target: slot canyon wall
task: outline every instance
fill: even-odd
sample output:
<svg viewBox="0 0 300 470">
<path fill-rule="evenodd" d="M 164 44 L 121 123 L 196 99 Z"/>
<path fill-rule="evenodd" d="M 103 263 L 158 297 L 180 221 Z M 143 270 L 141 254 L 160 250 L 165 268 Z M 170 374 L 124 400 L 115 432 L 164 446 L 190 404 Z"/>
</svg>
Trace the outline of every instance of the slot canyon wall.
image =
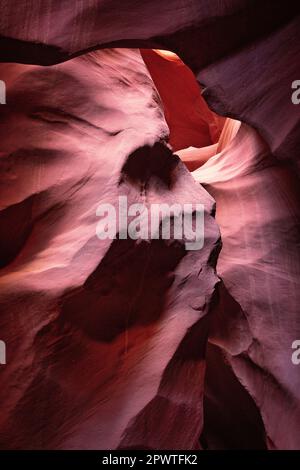
<svg viewBox="0 0 300 470">
<path fill-rule="evenodd" d="M 293 340 L 300 339 L 299 294 L 300 255 L 299 244 L 299 107 L 291 102 L 291 83 L 300 77 L 299 5 L 295 2 L 243 0 L 138 1 L 91 0 L 87 2 L 17 0 L 17 7 L 7 0 L 0 0 L 0 78 L 6 85 L 6 104 L 0 104 L 0 263 L 0 338 L 7 346 L 7 363 L 0 365 L 0 449 L 300 449 L 300 367 L 291 362 Z M 129 204 L 200 203 L 205 207 L 205 240 L 202 250 L 188 251 L 180 240 L 99 240 L 96 235 L 99 203 L 118 204 L 119 196 L 126 196 Z"/>
</svg>

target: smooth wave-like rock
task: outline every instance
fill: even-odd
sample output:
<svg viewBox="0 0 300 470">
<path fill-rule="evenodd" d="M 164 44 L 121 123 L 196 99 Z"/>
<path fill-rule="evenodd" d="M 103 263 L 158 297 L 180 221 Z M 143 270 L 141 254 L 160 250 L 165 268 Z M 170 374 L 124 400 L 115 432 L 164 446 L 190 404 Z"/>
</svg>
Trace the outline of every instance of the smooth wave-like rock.
<svg viewBox="0 0 300 470">
<path fill-rule="evenodd" d="M 112 47 L 129 47 L 165 49 L 175 52 L 191 69 L 204 88 L 204 97 L 214 111 L 220 114 L 244 121 L 258 129 L 272 149 L 273 153 L 280 158 L 293 158 L 296 149 L 300 143 L 299 115 L 297 107 L 291 102 L 292 82 L 300 77 L 300 42 L 298 38 L 300 6 L 299 2 L 290 2 L 288 6 L 281 0 L 229 0 L 225 2 L 201 0 L 185 2 L 178 0 L 136 2 L 108 0 L 92 0 L 88 3 L 76 0 L 71 3 L 67 0 L 56 0 L 47 8 L 37 8 L 35 0 L 18 0 L 17 14 L 15 4 L 8 0 L 0 0 L 2 15 L 0 26 L 0 60 L 36 64 L 51 64 L 61 62 L 90 50 Z"/>
<path fill-rule="evenodd" d="M 0 323 L 1 339 L 7 343 L 7 364 L 1 367 L 1 388 L 0 444 L 2 449 L 43 449 L 174 448 L 196 448 L 203 423 L 202 402 L 209 306 L 218 280 L 215 270 L 219 241 L 219 231 L 213 215 L 215 201 L 194 180 L 179 158 L 174 156 L 167 145 L 168 131 L 156 89 L 138 50 L 121 49 L 92 53 L 46 69 L 40 66 L 8 64 L 0 65 L 0 74 L 7 84 L 7 106 L 1 108 L 1 179 L 6 182 L 1 189 L 1 256 L 0 293 L 1 311 Z M 98 205 L 103 202 L 117 205 L 119 195 L 127 196 L 129 203 L 203 203 L 205 207 L 205 244 L 203 250 L 186 252 L 183 242 L 175 240 L 99 240 L 96 235 Z"/>
<path fill-rule="evenodd" d="M 297 161 L 300 143 L 299 108 L 291 102 L 292 82 L 300 78 L 299 3 L 277 0 L 147 1 L 139 2 L 103 0 L 55 0 L 39 9 L 35 0 L 0 1 L 0 77 L 7 87 L 7 105 L 1 107 L 1 211 L 0 332 L 7 345 L 7 364 L 1 368 L 0 446 L 9 449 L 113 448 L 181 449 L 209 448 L 299 448 L 299 373 L 291 361 L 291 343 L 299 337 L 299 181 L 291 162 Z M 96 238 L 96 207 L 101 202 L 116 203 L 119 195 L 127 195 L 129 202 L 202 202 L 206 209 L 206 239 L 203 251 L 188 253 L 180 242 L 101 241 Z M 174 63 L 147 49 L 166 49 L 177 54 L 191 70 L 178 61 L 178 85 L 182 91 L 182 115 L 166 78 L 172 79 Z M 180 77 L 191 83 L 193 73 L 201 87 L 202 98 L 194 82 L 187 94 Z M 224 245 L 217 262 L 220 234 L 214 219 L 214 198 L 217 204 L 216 216 Z M 216 118 L 212 111 L 228 118 L 219 137 L 224 118 Z M 172 154 L 171 143 L 185 166 Z M 143 61 L 139 52 L 127 48 L 142 48 Z"/>
<path fill-rule="evenodd" d="M 300 401 L 299 397 L 300 383 L 299 371 L 292 361 L 292 342 L 300 336 L 299 315 L 300 290 L 299 285 L 300 272 L 299 211 L 300 196 L 298 178 L 292 168 L 277 161 L 258 134 L 243 123 L 235 136 L 222 150 L 192 174 L 214 196 L 217 206 L 216 219 L 220 227 L 223 244 L 216 268 L 228 293 L 223 292 L 215 310 L 209 342 L 222 353 L 237 379 L 252 397 L 258 408 L 263 421 L 268 447 L 278 449 L 298 449 L 300 445 Z M 222 402 L 223 391 L 213 388 L 214 379 L 212 375 L 207 386 L 210 398 L 213 390 L 214 403 Z M 215 446 L 214 438 L 218 435 L 218 421 L 210 421 L 210 442 Z M 231 401 L 233 423 L 235 419 L 234 407 Z M 211 369 L 209 355 L 207 368 Z"/>
<path fill-rule="evenodd" d="M 218 143 L 225 119 L 211 111 L 201 95 L 199 86 L 192 72 L 182 61 L 177 55 L 169 52 L 148 50 L 143 49 L 142 56 L 149 70 L 152 79 L 156 85 L 163 104 L 164 115 L 169 129 L 169 142 L 174 152 L 187 147 L 195 147 L 200 148 L 215 145 Z M 193 162 L 193 165 L 187 166 L 191 170 L 199 166 L 199 162 Z"/>
</svg>

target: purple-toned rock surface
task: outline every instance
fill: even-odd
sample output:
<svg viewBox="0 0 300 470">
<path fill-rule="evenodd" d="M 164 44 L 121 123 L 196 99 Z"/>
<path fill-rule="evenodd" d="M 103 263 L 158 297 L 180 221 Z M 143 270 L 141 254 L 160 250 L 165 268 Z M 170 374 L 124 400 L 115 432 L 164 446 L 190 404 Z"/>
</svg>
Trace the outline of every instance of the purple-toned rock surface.
<svg viewBox="0 0 300 470">
<path fill-rule="evenodd" d="M 6 83 L 6 105 L 0 105 L 0 310 L 0 339 L 7 343 L 7 364 L 0 366 L 0 448 L 5 449 L 207 449 L 249 448 L 300 449 L 300 370 L 291 360 L 293 340 L 300 339 L 299 304 L 299 184 L 296 166 L 300 145 L 299 107 L 291 102 L 292 82 L 300 78 L 299 3 L 269 0 L 114 1 L 110 0 L 68 1 L 0 0 L 0 79 Z M 200 251 L 187 251 L 182 240 L 98 240 L 96 210 L 101 202 L 117 205 L 119 196 L 127 196 L 129 204 L 178 203 L 202 203 L 205 207 L 205 245 Z M 175 52 L 189 67 L 167 59 L 163 53 L 147 49 L 165 49 Z M 220 230 L 223 246 L 220 255 Z"/>
<path fill-rule="evenodd" d="M 1 108 L 1 180 L 1 249 L 1 337 L 7 344 L 7 365 L 1 371 L 1 397 L 0 440 L 2 448 L 40 449 L 141 447 L 148 448 L 197 448 L 203 422 L 202 403 L 205 347 L 208 331 L 208 310 L 217 279 L 214 270 L 219 243 L 219 232 L 213 216 L 214 200 L 197 184 L 178 157 L 173 156 L 166 144 L 168 131 L 155 88 L 139 52 L 123 49 L 96 52 L 46 69 L 40 66 L 1 64 L 0 73 L 7 84 L 7 106 Z M 128 203 L 203 203 L 205 207 L 205 244 L 202 250 L 187 252 L 182 241 L 99 240 L 96 236 L 97 221 L 96 210 L 101 202 L 117 204 L 119 195 L 128 196 Z"/>
<path fill-rule="evenodd" d="M 221 289 L 220 300 L 214 311 L 214 318 L 209 342 L 223 354 L 241 384 L 253 398 L 261 414 L 269 447 L 280 449 L 300 449 L 300 402 L 299 398 L 300 382 L 299 370 L 291 361 L 293 340 L 300 337 L 299 314 L 300 292 L 299 207 L 300 195 L 298 179 L 290 168 L 278 162 L 255 131 L 243 124 L 232 141 L 193 174 L 215 198 L 217 206 L 216 219 L 220 227 L 223 243 L 216 269 L 223 281 L 225 288 Z M 213 377 L 208 383 L 208 402 L 222 402 L 222 389 L 213 389 Z M 234 424 L 239 408 L 239 401 L 235 406 L 232 402 L 231 420 Z M 224 432 L 223 447 L 227 438 Z M 222 414 L 221 406 L 219 420 Z"/>
<path fill-rule="evenodd" d="M 35 0 L 18 0 L 18 6 L 7 0 L 0 0 L 1 15 L 0 26 L 0 60 L 41 64 L 57 63 L 88 50 L 107 47 L 145 47 L 175 51 L 195 74 L 199 82 L 205 87 L 204 96 L 212 108 L 220 114 L 243 120 L 257 128 L 278 157 L 290 158 L 299 142 L 299 112 L 291 102 L 291 84 L 300 76 L 300 42 L 298 38 L 300 2 L 286 2 L 282 0 L 192 0 L 185 2 L 173 0 L 135 2 L 131 0 L 92 0 L 88 2 L 63 0 L 47 1 L 39 8 Z"/>
</svg>

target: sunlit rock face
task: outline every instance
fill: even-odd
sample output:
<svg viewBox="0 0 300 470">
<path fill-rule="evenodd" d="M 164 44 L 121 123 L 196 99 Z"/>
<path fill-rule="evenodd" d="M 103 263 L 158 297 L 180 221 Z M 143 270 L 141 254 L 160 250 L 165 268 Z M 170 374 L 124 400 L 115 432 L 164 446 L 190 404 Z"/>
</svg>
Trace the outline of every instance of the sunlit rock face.
<svg viewBox="0 0 300 470">
<path fill-rule="evenodd" d="M 299 207 L 300 195 L 298 178 L 292 168 L 278 162 L 263 141 L 253 129 L 243 124 L 229 144 L 192 174 L 215 198 L 217 206 L 216 219 L 220 227 L 223 243 L 216 270 L 223 281 L 219 301 L 214 308 L 214 319 L 211 327 L 206 368 L 210 369 L 210 360 L 217 375 L 218 371 L 216 358 L 227 363 L 242 386 L 253 398 L 259 409 L 266 433 L 266 442 L 270 448 L 285 449 L 300 449 L 300 402 L 299 398 L 300 382 L 299 370 L 291 361 L 291 346 L 294 340 L 300 336 L 299 313 L 300 292 L 299 288 L 300 266 L 299 233 Z M 225 393 L 215 386 L 218 382 L 210 371 L 206 385 L 207 396 L 205 400 L 207 427 L 204 432 L 209 447 L 214 448 L 240 444 L 241 434 L 237 426 L 242 412 L 246 417 L 246 422 L 255 416 L 251 408 L 241 405 L 241 400 L 234 400 L 228 391 L 236 388 L 228 382 Z M 218 420 L 213 404 L 218 403 Z"/>
<path fill-rule="evenodd" d="M 291 102 L 291 83 L 300 77 L 299 4 L 283 5 L 281 1 L 261 0 L 134 2 L 99 1 L 52 1 L 50 8 L 38 9 L 34 0 L 19 1 L 17 13 L 23 22 L 16 21 L 15 3 L 1 0 L 0 61 L 0 78 L 7 86 L 7 105 L 1 107 L 1 202 L 0 339 L 7 343 L 7 364 L 0 368 L 1 385 L 0 444 L 3 449 L 160 449 L 299 448 L 299 372 L 291 360 L 291 343 L 299 337 L 299 183 L 291 162 L 297 161 L 299 148 L 299 108 Z M 102 202 L 117 204 L 119 196 L 127 196 L 129 203 L 202 203 L 205 207 L 205 244 L 201 251 L 187 251 L 182 241 L 99 240 L 96 235 L 98 205 Z"/>
<path fill-rule="evenodd" d="M 0 60 L 26 63 L 49 64 L 60 62 L 88 50 L 111 47 L 143 47 L 169 50 L 175 52 L 191 69 L 204 87 L 204 97 L 214 111 L 222 115 L 239 118 L 259 129 L 277 157 L 290 158 L 299 142 L 299 111 L 291 102 L 291 83 L 300 76 L 300 44 L 298 39 L 300 2 L 289 2 L 288 8 L 281 0 L 210 0 L 201 0 L 185 2 L 181 0 L 131 2 L 130 0 L 92 0 L 88 2 L 63 0 L 54 0 L 48 8 L 38 8 L 35 0 L 18 0 L 18 14 L 22 21 L 22 27 L 17 23 L 14 3 L 8 0 L 0 0 L 2 15 L 0 27 Z"/>
<path fill-rule="evenodd" d="M 189 68 L 185 66 L 178 56 L 167 51 L 142 50 L 142 56 L 148 68 L 152 78 L 157 87 L 163 103 L 164 114 L 170 131 L 169 142 L 174 152 L 187 147 L 195 147 L 200 148 L 212 145 L 218 142 L 224 122 L 224 118 L 212 112 L 207 105 L 200 93 L 199 86 L 193 74 Z M 188 166 L 190 170 L 199 167 L 199 160 L 192 167 Z"/>
<path fill-rule="evenodd" d="M 7 84 L 7 106 L 1 108 L 1 179 L 6 182 L 1 189 L 1 315 L 0 332 L 8 350 L 7 366 L 1 369 L 1 401 L 0 440 L 2 448 L 70 449 L 143 448 L 197 448 L 203 422 L 202 403 L 209 307 L 218 279 L 214 271 L 219 245 L 219 231 L 213 216 L 214 200 L 192 177 L 179 158 L 173 155 L 167 145 L 168 131 L 157 92 L 138 50 L 107 50 L 86 55 L 47 69 L 39 66 L 1 64 L 0 74 Z M 129 203 L 202 203 L 205 207 L 205 244 L 202 250 L 186 252 L 183 240 L 99 240 L 96 236 L 97 219 L 96 210 L 100 203 L 110 203 L 117 206 L 119 195 L 127 196 Z"/>
<path fill-rule="evenodd" d="M 216 200 L 216 219 L 220 227 L 223 243 L 217 266 L 217 272 L 222 280 L 219 290 L 219 298 L 212 308 L 213 313 L 206 359 L 207 363 L 204 408 L 204 430 L 200 441 L 206 448 L 263 448 L 267 445 L 271 448 L 296 449 L 300 447 L 299 434 L 300 402 L 299 398 L 300 380 L 297 368 L 291 361 L 291 346 L 295 338 L 300 337 L 300 327 L 298 322 L 300 259 L 298 222 L 300 195 L 298 179 L 292 166 L 283 164 L 272 155 L 269 148 L 255 130 L 235 120 L 226 119 L 217 145 L 191 146 L 176 152 L 190 169 L 199 166 L 192 174 Z M 167 74 L 163 67 L 161 75 L 155 65 L 148 63 L 149 70 L 154 70 L 157 87 L 164 89 Z M 282 414 L 284 418 L 278 427 L 278 418 Z M 185 80 L 188 89 L 191 82 Z M 178 66 L 177 79 L 180 73 Z"/>
</svg>

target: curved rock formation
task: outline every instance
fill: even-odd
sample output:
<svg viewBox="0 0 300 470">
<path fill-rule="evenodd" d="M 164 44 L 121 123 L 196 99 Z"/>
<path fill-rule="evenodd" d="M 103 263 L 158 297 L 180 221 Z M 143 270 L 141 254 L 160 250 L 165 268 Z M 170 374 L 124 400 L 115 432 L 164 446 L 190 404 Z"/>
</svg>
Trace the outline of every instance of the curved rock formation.
<svg viewBox="0 0 300 470">
<path fill-rule="evenodd" d="M 1 402 L 0 437 L 1 447 L 11 449 L 92 448 L 103 449 L 121 447 L 166 448 L 193 448 L 197 446 L 203 420 L 201 393 L 203 387 L 209 306 L 217 279 L 214 270 L 219 242 L 219 232 L 213 217 L 214 201 L 192 178 L 178 158 L 173 156 L 166 143 L 168 132 L 156 90 L 138 50 L 108 50 L 94 53 L 45 69 L 39 66 L 1 64 L 0 73 L 7 84 L 7 106 L 2 109 L 2 134 L 1 177 L 6 180 L 1 192 L 1 256 L 3 262 L 0 279 L 1 299 L 1 338 L 7 342 L 8 360 L 1 373 Z M 96 236 L 97 219 L 96 208 L 102 202 L 116 204 L 120 195 L 127 196 L 129 203 L 203 203 L 205 207 L 205 247 L 199 251 L 186 252 L 183 242 L 175 240 L 99 240 Z M 175 425 L 178 421 L 186 428 L 185 437 Z M 158 427 L 158 415 L 161 421 L 161 433 Z"/>
<path fill-rule="evenodd" d="M 1 106 L 1 203 L 0 338 L 7 343 L 7 364 L 1 367 L 0 447 L 6 449 L 131 449 L 299 448 L 299 373 L 291 361 L 291 343 L 300 337 L 298 316 L 299 242 L 299 182 L 294 167 L 300 142 L 299 108 L 291 102 L 292 82 L 300 77 L 299 4 L 293 1 L 288 7 L 280 0 L 227 0 L 115 2 L 111 0 L 55 0 L 40 8 L 35 0 L 18 0 L 18 8 L 7 0 L 0 0 L 0 78 L 6 84 L 7 104 Z M 205 245 L 201 251 L 187 251 L 179 240 L 99 240 L 96 235 L 98 203 L 117 204 L 119 196 L 127 196 L 129 203 L 202 203 L 205 207 Z M 177 54 L 190 69 L 177 60 L 147 49 L 166 49 Z M 220 258 L 219 225 L 223 242 Z"/>
<path fill-rule="evenodd" d="M 266 140 L 276 156 L 290 158 L 299 142 L 299 112 L 291 102 L 291 85 L 300 75 L 300 45 L 298 39 L 300 4 L 292 1 L 288 6 L 281 0 L 230 0 L 225 2 L 200 0 L 183 3 L 179 0 L 132 2 L 128 0 L 117 3 L 113 0 L 92 0 L 86 4 L 81 1 L 56 0 L 43 9 L 37 8 L 35 0 L 18 0 L 18 14 L 22 21 L 22 28 L 16 20 L 15 5 L 7 0 L 0 0 L 2 19 L 0 26 L 0 60 L 26 63 L 49 64 L 61 62 L 89 50 L 112 47 L 144 47 L 170 50 L 178 54 L 195 74 L 197 79 L 204 87 L 204 98 L 217 113 L 242 120 L 256 127 Z M 277 112 L 272 113 L 275 105 Z"/>
<path fill-rule="evenodd" d="M 253 398 L 262 416 L 269 447 L 280 449 L 296 449 L 300 447 L 299 433 L 300 411 L 299 391 L 300 387 L 299 371 L 291 360 L 291 346 L 294 340 L 300 336 L 300 328 L 298 319 L 300 262 L 299 237 L 299 207 L 300 195 L 297 177 L 291 168 L 278 162 L 270 153 L 269 149 L 254 130 L 243 124 L 235 136 L 227 146 L 192 174 L 215 198 L 217 206 L 216 219 L 220 227 L 223 243 L 216 270 L 224 282 L 225 287 L 238 306 L 238 310 L 228 295 L 222 290 L 219 303 L 214 312 L 214 319 L 209 341 L 222 352 L 238 380 Z M 215 395 L 215 402 L 221 401 L 223 392 L 219 389 Z M 231 416 L 233 423 L 236 415 L 233 408 Z M 212 386 L 208 383 L 208 392 Z"/>
<path fill-rule="evenodd" d="M 217 115 L 210 110 L 200 93 L 199 86 L 191 70 L 186 66 L 183 63 L 176 54 L 164 51 L 142 50 L 142 56 L 148 68 L 152 78 L 158 89 L 163 105 L 164 115 L 170 131 L 169 142 L 174 152 L 187 147 L 195 147 L 200 148 L 216 144 L 219 140 L 221 132 L 225 119 Z M 190 170 L 198 167 L 200 162 L 194 162 L 193 166 L 188 166 Z"/>
</svg>

